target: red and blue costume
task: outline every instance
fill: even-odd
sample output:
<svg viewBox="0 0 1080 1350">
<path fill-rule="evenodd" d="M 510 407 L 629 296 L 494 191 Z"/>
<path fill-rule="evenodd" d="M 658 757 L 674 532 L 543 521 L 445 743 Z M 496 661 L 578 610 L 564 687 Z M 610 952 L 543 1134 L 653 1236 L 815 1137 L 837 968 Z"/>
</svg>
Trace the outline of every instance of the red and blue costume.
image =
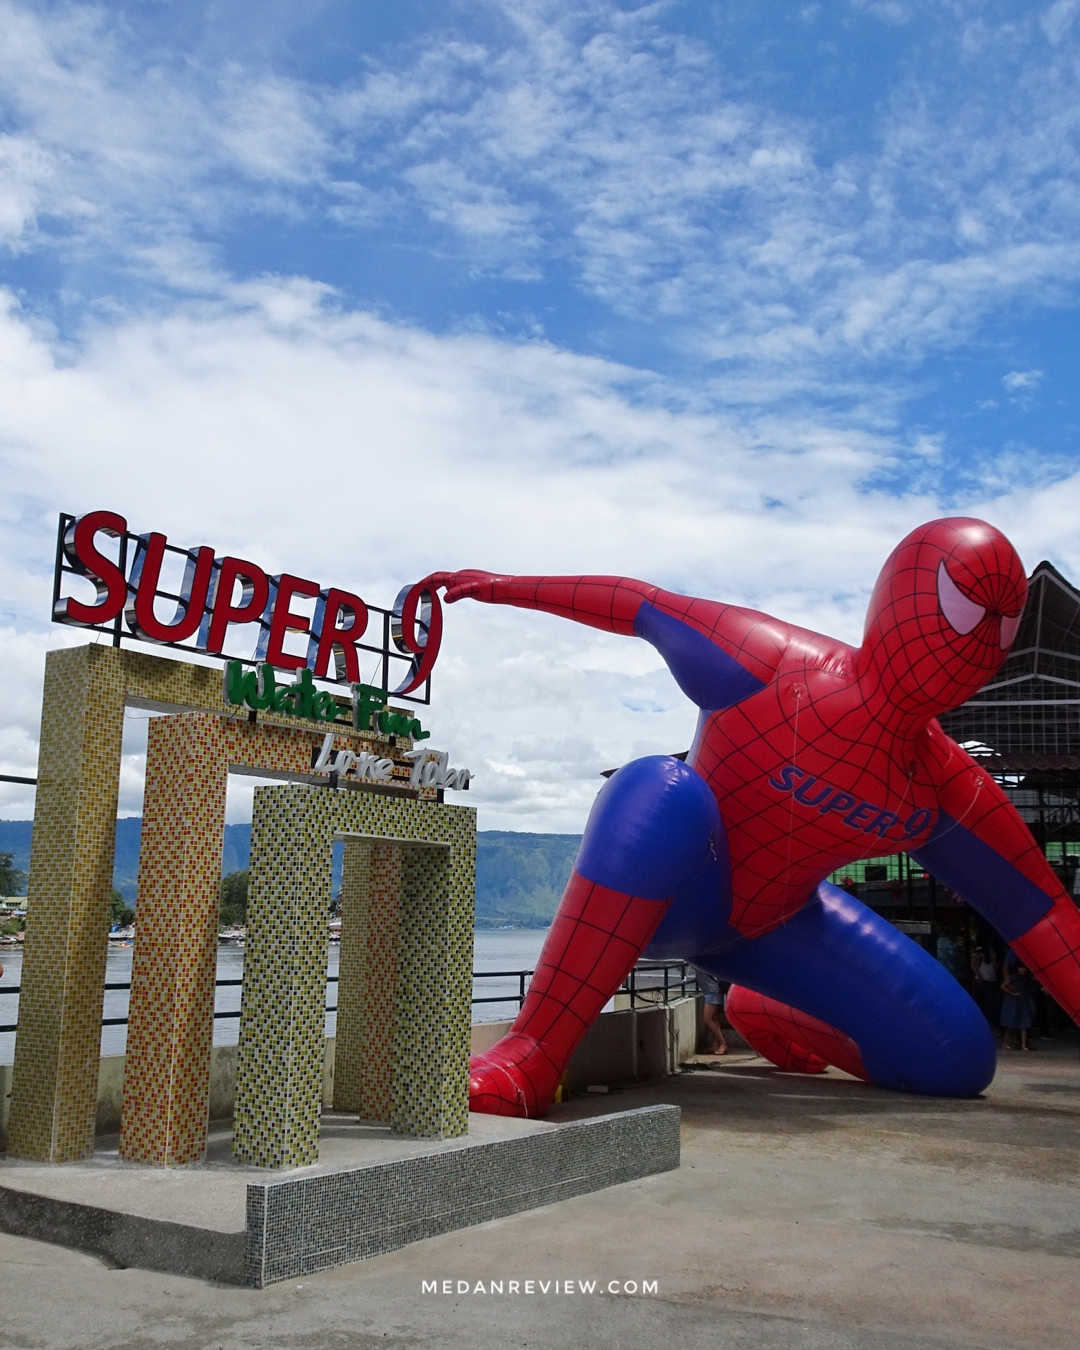
<svg viewBox="0 0 1080 1350">
<path fill-rule="evenodd" d="M 644 638 L 658 649 L 680 687 L 701 711 L 687 762 L 663 755 L 635 760 L 613 775 L 595 801 L 572 874 L 521 1011 L 508 1035 L 471 1065 L 470 1109 L 529 1117 L 546 1111 L 574 1047 L 640 956 L 685 958 L 732 985 L 728 1018 L 753 1046 L 780 1067 L 820 1072 L 830 1064 L 884 1087 L 942 1096 L 976 1096 L 993 1078 L 996 1060 L 993 1036 L 974 1002 L 934 959 L 855 898 L 825 882 L 826 875 L 861 858 L 906 851 L 990 921 L 1072 1018 L 1080 1018 L 1080 915 L 1002 790 L 938 725 L 936 715 L 962 704 L 995 674 L 1015 637 L 1026 595 L 1025 570 L 1004 535 L 977 519 L 948 519 L 917 528 L 890 556 L 875 587 L 859 649 L 745 608 L 677 595 L 638 581 L 612 577 L 513 577 L 473 571 L 435 574 L 425 583 L 460 598 L 537 609 L 607 631 Z"/>
</svg>

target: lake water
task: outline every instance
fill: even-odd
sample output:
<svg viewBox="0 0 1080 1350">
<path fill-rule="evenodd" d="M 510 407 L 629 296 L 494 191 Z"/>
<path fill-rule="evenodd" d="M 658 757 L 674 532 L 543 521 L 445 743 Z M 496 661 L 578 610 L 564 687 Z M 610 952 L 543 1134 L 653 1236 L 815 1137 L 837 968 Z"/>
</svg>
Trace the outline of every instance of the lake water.
<svg viewBox="0 0 1080 1350">
<path fill-rule="evenodd" d="M 547 932 L 528 929 L 480 930 L 474 932 L 474 976 L 487 972 L 533 970 Z M 507 1001 L 474 1005 L 473 1021 L 501 1020 L 516 1015 L 519 986 L 518 978 L 474 978 L 473 997 L 498 997 Z M 107 959 L 106 983 L 130 983 L 133 949 L 110 946 Z M 16 948 L 0 947 L 0 963 L 5 968 L 0 980 L 0 990 L 21 984 L 22 952 Z M 241 979 L 243 971 L 243 950 L 221 946 L 218 951 L 217 980 Z M 102 1028 L 101 1055 L 115 1055 L 125 1053 L 127 1026 Z M 216 1018 L 214 1028 L 214 1045 L 236 1044 L 240 1018 Z M 215 1012 L 239 1011 L 242 988 L 236 985 L 216 990 Z M 127 1016 L 128 1005 L 127 991 L 106 991 L 103 1017 Z M 18 995 L 0 996 L 0 1026 L 17 1022 Z M 13 1063 L 15 1034 L 0 1032 L 0 1065 Z M 328 976 L 337 976 L 340 949 L 337 943 L 329 945 Z M 328 1011 L 326 1018 L 326 1035 L 336 1033 L 336 1013 Z M 329 983 L 327 1003 L 330 1008 L 337 1004 L 337 984 Z"/>
</svg>

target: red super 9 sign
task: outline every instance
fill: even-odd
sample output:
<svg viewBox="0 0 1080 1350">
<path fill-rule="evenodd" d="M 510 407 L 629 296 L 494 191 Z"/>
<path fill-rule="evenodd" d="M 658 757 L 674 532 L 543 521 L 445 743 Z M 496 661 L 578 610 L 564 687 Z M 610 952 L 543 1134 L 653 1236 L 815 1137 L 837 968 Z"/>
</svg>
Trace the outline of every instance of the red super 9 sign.
<svg viewBox="0 0 1080 1350">
<path fill-rule="evenodd" d="M 442 612 L 437 594 L 419 584 L 403 588 L 391 610 L 378 609 L 348 590 L 321 587 L 317 582 L 289 573 L 270 575 L 251 561 L 231 556 L 217 557 L 209 546 L 188 550 L 169 545 L 164 533 L 130 534 L 125 518 L 111 511 L 96 511 L 77 518 L 61 514 L 54 582 L 53 619 L 57 622 L 109 631 L 118 646 L 125 623 L 131 637 L 215 655 L 265 662 L 282 669 L 310 669 L 315 677 L 357 683 L 365 679 L 363 652 L 379 656 L 382 689 L 405 696 L 427 684 L 441 644 Z M 255 650 L 242 655 L 225 649 L 231 625 L 259 625 Z M 175 555 L 183 563 L 183 578 L 176 593 L 162 589 L 162 571 L 168 555 Z M 96 593 L 91 603 L 63 594 L 65 575 L 90 580 Z M 283 645 L 289 634 L 308 636 L 305 656 L 286 652 Z M 154 607 L 160 601 L 175 601 L 176 613 L 164 621 Z M 315 605 L 310 618 L 293 608 L 305 597 Z M 120 541 L 104 553 L 98 543 L 101 538 Z M 390 689 L 391 671 L 402 677 L 396 688 Z"/>
</svg>

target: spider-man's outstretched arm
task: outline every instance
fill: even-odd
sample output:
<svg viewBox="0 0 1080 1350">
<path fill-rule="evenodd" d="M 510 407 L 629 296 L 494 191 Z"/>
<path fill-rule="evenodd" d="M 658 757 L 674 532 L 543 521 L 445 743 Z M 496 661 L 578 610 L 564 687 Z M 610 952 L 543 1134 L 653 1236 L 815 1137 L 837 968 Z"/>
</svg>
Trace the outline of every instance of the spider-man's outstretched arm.
<svg viewBox="0 0 1080 1350">
<path fill-rule="evenodd" d="M 939 796 L 942 812 L 926 843 L 912 852 L 917 861 L 989 920 L 1044 987 L 1073 1019 L 1080 1024 L 1080 915 L 1011 802 L 991 777 L 968 755 L 948 739 L 935 725 L 930 731 L 939 763 Z"/>
<path fill-rule="evenodd" d="M 658 649 L 682 690 L 699 707 L 713 709 L 729 706 L 759 689 L 772 678 L 796 629 L 755 610 L 679 595 L 631 578 L 600 576 L 553 577 L 509 576 L 470 570 L 432 574 L 426 583 L 445 588 L 448 603 L 464 598 L 540 610 L 606 631 L 642 637 Z"/>
</svg>

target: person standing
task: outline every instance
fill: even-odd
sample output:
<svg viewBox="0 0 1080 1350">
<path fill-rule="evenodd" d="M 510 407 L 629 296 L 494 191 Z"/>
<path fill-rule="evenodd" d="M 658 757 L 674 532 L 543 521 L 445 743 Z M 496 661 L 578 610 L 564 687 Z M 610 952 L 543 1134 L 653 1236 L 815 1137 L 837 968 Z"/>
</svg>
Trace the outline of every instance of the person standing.
<svg viewBox="0 0 1080 1350">
<path fill-rule="evenodd" d="M 698 987 L 703 991 L 705 999 L 704 1008 L 704 1025 L 712 1038 L 713 1046 L 711 1053 L 719 1056 L 727 1053 L 728 1048 L 719 1019 L 723 996 L 719 982 L 705 971 L 695 967 L 696 976 Z"/>
<path fill-rule="evenodd" d="M 973 952 L 971 961 L 973 992 L 976 1001 L 991 1027 L 997 1026 L 998 1021 L 1000 993 L 997 955 L 993 948 L 976 947 Z"/>
<path fill-rule="evenodd" d="M 1002 1048 L 1009 1049 L 1009 1030 L 1016 1030 L 1018 1034 L 1018 1048 L 1024 1051 L 1032 1049 L 1028 1041 L 1028 1033 L 1034 1022 L 1034 999 L 1031 976 L 1026 967 L 1018 961 L 1010 963 L 1007 959 L 1001 989 L 1000 1023 L 1003 1031 Z"/>
</svg>

